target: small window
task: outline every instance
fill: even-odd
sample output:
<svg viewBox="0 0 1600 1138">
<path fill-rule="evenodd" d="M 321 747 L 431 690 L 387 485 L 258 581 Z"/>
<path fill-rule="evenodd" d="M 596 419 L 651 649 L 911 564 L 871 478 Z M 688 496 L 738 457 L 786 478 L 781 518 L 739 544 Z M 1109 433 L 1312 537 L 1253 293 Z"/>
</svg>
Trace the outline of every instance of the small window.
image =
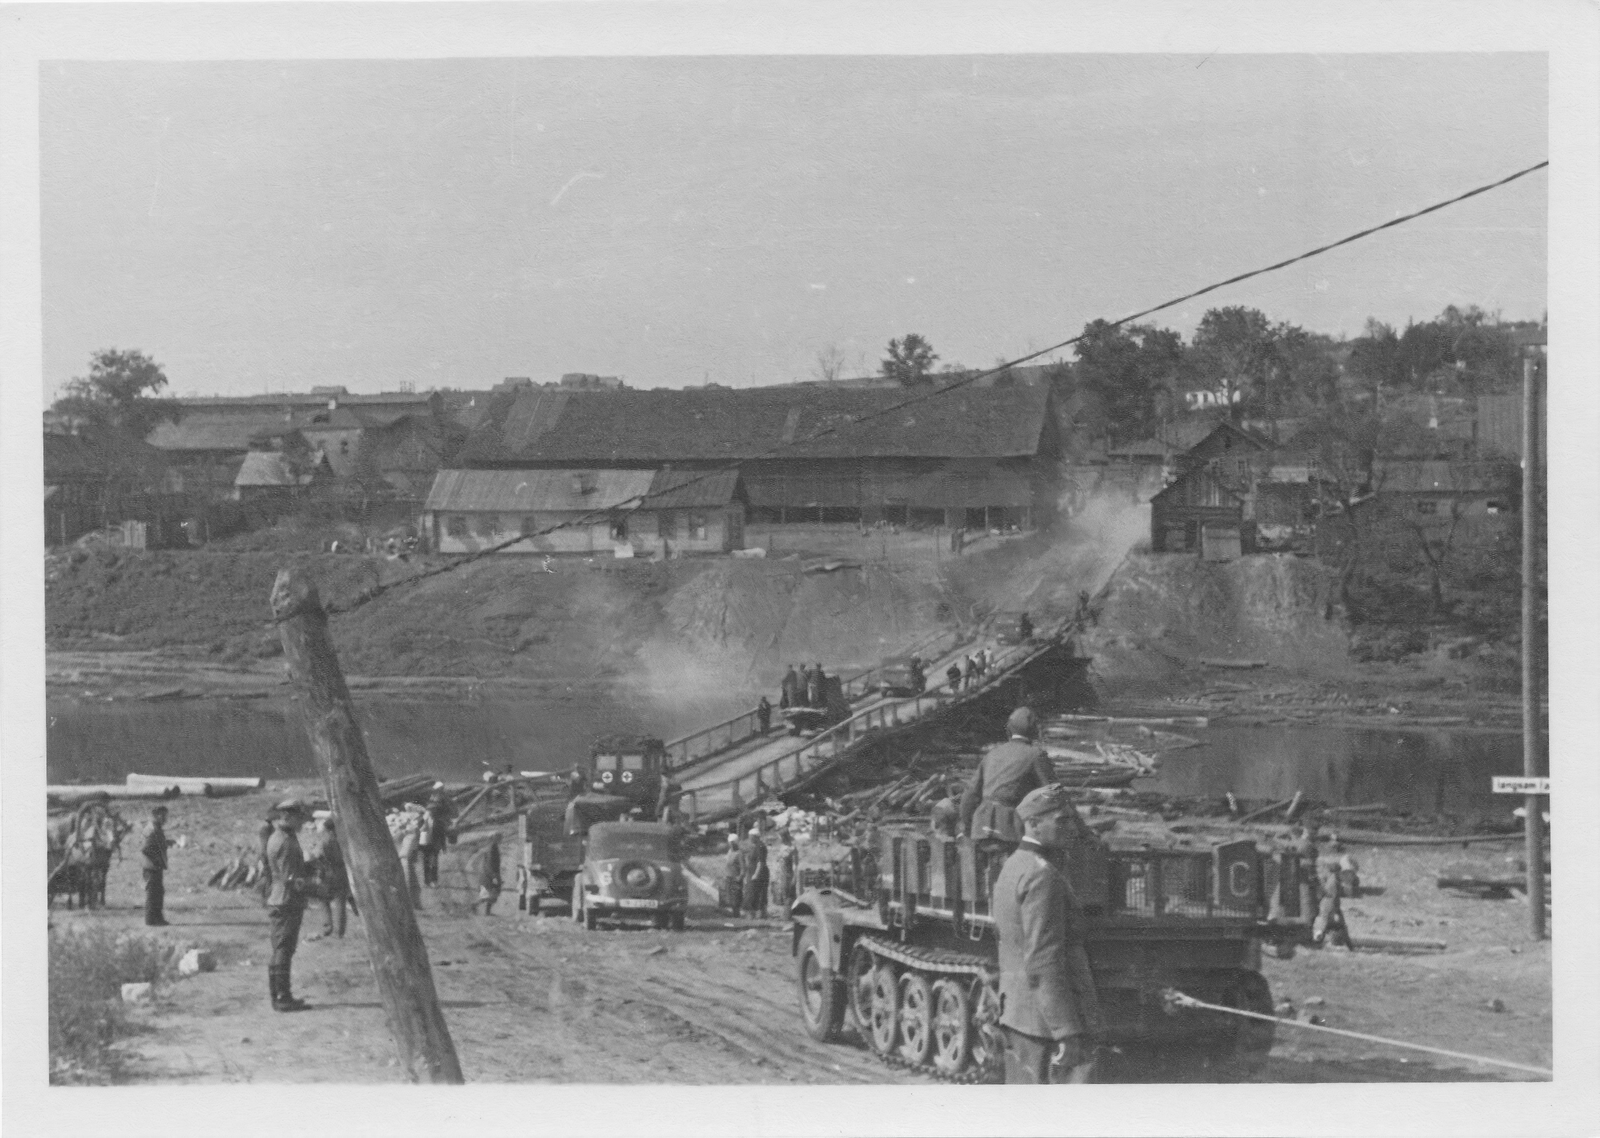
<svg viewBox="0 0 1600 1138">
<path fill-rule="evenodd" d="M 480 515 L 477 520 L 477 532 L 479 536 L 489 538 L 501 536 L 502 530 L 499 516 L 494 514 Z"/>
<path fill-rule="evenodd" d="M 468 528 L 467 519 L 464 515 L 455 514 L 447 516 L 446 522 L 446 531 L 448 536 L 456 538 L 465 538 L 468 534 Z"/>
<path fill-rule="evenodd" d="M 1506 511 L 1507 507 L 1503 501 L 1495 500 L 1490 500 L 1486 502 L 1485 508 L 1487 513 L 1492 515 L 1499 514 Z"/>
<path fill-rule="evenodd" d="M 618 765 L 617 755 L 601 755 L 596 757 L 595 762 L 595 767 L 597 771 L 613 771 L 617 769 Z"/>
<path fill-rule="evenodd" d="M 1426 515 L 1435 515 L 1438 511 L 1438 503 L 1431 500 L 1421 500 L 1416 503 L 1416 513 Z"/>
<path fill-rule="evenodd" d="M 623 518 L 617 518 L 612 520 L 610 527 L 610 536 L 613 541 L 626 541 L 628 538 L 627 520 Z"/>
<path fill-rule="evenodd" d="M 674 522 L 674 514 L 670 511 L 660 511 L 657 516 L 658 537 L 668 539 L 675 537 L 673 530 Z"/>
<path fill-rule="evenodd" d="M 535 535 L 537 531 L 536 516 L 531 514 L 526 514 L 521 516 L 519 526 L 519 532 L 522 537 L 529 537 Z"/>
<path fill-rule="evenodd" d="M 692 513 L 687 516 L 687 538 L 694 540 L 705 540 L 707 533 L 707 520 L 705 514 Z"/>
<path fill-rule="evenodd" d="M 645 768 L 645 759 L 643 755 L 624 755 L 622 758 L 622 769 L 629 771 L 643 771 Z"/>
</svg>

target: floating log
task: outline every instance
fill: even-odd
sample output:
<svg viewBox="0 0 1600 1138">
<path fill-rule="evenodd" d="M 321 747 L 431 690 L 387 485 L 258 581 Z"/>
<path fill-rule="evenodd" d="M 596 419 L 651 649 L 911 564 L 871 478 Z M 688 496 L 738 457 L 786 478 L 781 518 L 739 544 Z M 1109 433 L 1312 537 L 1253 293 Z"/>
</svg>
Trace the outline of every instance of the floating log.
<svg viewBox="0 0 1600 1138">
<path fill-rule="evenodd" d="M 1267 664 L 1265 660 L 1200 657 L 1198 662 L 1204 666 L 1220 668 L 1246 670 L 1266 668 Z"/>
<path fill-rule="evenodd" d="M 1339 840 L 1345 845 L 1398 846 L 1442 846 L 1459 844 L 1501 842 L 1520 842 L 1525 839 L 1521 832 L 1501 834 L 1485 834 L 1454 836 L 1406 836 L 1374 831 L 1354 831 L 1341 829 L 1336 832 Z"/>
<path fill-rule="evenodd" d="M 1379 802 L 1370 804 L 1328 807 L 1322 809 L 1322 814 L 1350 814 L 1366 812 L 1376 812 L 1387 809 L 1387 804 Z"/>
<path fill-rule="evenodd" d="M 257 789 L 256 780 L 233 780 L 218 784 L 209 779 L 188 777 L 162 778 L 155 776 L 129 775 L 127 785 L 131 788 L 160 788 L 176 786 L 180 795 L 207 797 L 226 797 L 247 794 Z"/>
<path fill-rule="evenodd" d="M 201 776 L 165 776 L 131 773 L 126 776 L 126 783 L 130 786 L 153 783 L 169 786 L 177 785 L 182 793 L 201 793 L 201 791 L 188 789 L 190 785 L 208 784 L 213 790 L 236 787 L 246 789 L 263 789 L 267 781 L 261 777 Z"/>
<path fill-rule="evenodd" d="M 1399 951 L 1403 952 L 1430 951 L 1445 951 L 1448 946 L 1445 942 L 1429 939 L 1412 938 L 1350 933 L 1350 947 L 1352 951 Z"/>
<path fill-rule="evenodd" d="M 125 800 L 156 800 L 176 797 L 181 793 L 176 785 L 142 784 L 135 787 L 122 784 L 100 784 L 96 785 L 61 785 L 47 786 L 47 797 L 64 802 L 72 802 L 101 797 Z"/>
<path fill-rule="evenodd" d="M 1209 725 L 1209 718 L 1204 716 L 1134 717 L 1112 716 L 1100 716 L 1077 714 L 1063 714 L 1055 718 L 1071 722 L 1123 724 L 1131 724 L 1153 726 L 1182 726 L 1205 727 Z"/>
</svg>

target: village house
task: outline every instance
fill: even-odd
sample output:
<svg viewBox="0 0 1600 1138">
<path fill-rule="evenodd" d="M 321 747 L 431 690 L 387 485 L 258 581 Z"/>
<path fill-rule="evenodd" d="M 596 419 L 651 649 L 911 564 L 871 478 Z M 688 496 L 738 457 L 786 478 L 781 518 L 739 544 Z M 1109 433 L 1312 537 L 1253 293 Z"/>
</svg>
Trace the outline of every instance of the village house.
<svg viewBox="0 0 1600 1138">
<path fill-rule="evenodd" d="M 391 392 L 368 395 L 350 394 L 342 387 L 314 387 L 310 393 L 284 393 L 239 397 L 180 397 L 180 420 L 160 423 L 148 438 L 149 444 L 168 455 L 168 490 L 217 497 L 232 496 L 246 455 L 253 451 L 292 450 L 303 444 L 308 451 L 324 453 L 333 476 L 346 479 L 356 474 L 364 438 L 374 433 L 394 435 L 408 420 L 423 425 L 443 425 L 444 401 L 438 393 Z M 412 474 L 426 480 L 433 470 Z"/>
<path fill-rule="evenodd" d="M 245 457 L 235 478 L 232 497 L 243 503 L 290 503 L 331 482 L 334 476 L 327 455 L 318 449 L 308 454 L 279 451 L 251 451 Z"/>
<path fill-rule="evenodd" d="M 423 528 L 431 549 L 445 553 L 472 553 L 516 539 L 502 552 L 657 557 L 726 553 L 744 546 L 747 498 L 737 470 L 695 472 L 669 469 L 543 468 L 515 470 L 452 469 L 438 472 L 423 509 Z"/>
<path fill-rule="evenodd" d="M 1270 470 L 1273 447 L 1266 439 L 1228 422 L 1221 422 L 1177 459 L 1178 476 L 1151 499 L 1151 547 L 1154 552 L 1199 552 L 1205 559 L 1226 559 L 1256 550 L 1254 507 L 1257 481 Z"/>
<path fill-rule="evenodd" d="M 742 389 L 590 392 L 537 389 L 498 393 L 460 454 L 462 466 L 484 470 L 653 470 L 667 464 L 679 470 L 706 470 L 738 460 L 749 497 L 751 524 L 887 523 L 979 529 L 1028 528 L 1042 524 L 1054 513 L 1059 488 L 1057 435 L 1048 386 L 1018 386 L 960 389 L 935 399 L 901 406 L 913 394 L 904 389 L 864 389 L 791 386 Z"/>
</svg>

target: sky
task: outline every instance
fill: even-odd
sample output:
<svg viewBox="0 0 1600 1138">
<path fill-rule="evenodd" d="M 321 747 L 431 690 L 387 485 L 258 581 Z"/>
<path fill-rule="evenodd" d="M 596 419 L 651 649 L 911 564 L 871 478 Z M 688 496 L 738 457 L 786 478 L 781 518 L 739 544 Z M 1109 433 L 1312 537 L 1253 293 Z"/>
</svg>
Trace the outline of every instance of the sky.
<svg viewBox="0 0 1600 1138">
<path fill-rule="evenodd" d="M 244 62 L 46 62 L 40 70 L 43 380 L 47 398 L 100 348 L 139 348 L 163 364 L 175 394 L 247 394 L 341 383 L 353 391 L 491 386 L 505 376 L 622 375 L 632 387 L 776 383 L 816 377 L 818 352 L 836 346 L 850 375 L 875 371 L 890 337 L 922 333 L 947 365 L 985 366 L 1060 342 L 1082 329 L 1430 204 L 1548 157 L 1546 63 L 1537 53 L 1425 55 L 1185 55 L 763 56 Z M 1456 303 L 1535 320 L 1546 311 L 1546 180 L 1543 172 L 1430 217 L 1153 318 L 1188 335 L 1208 306 L 1243 303 L 1315 331 L 1356 336 L 1370 316 L 1402 326 Z"/>
</svg>

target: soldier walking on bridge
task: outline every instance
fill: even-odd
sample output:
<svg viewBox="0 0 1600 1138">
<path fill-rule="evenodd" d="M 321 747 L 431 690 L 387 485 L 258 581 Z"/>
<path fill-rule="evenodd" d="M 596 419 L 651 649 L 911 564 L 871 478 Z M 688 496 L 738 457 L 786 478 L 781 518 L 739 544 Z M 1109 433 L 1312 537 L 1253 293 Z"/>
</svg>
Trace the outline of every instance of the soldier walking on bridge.
<svg viewBox="0 0 1600 1138">
<path fill-rule="evenodd" d="M 1067 842 L 1077 826 L 1076 812 L 1058 783 L 1029 792 L 1015 810 L 1024 830 L 1021 842 L 1002 868 L 993 891 L 1000 974 L 1001 1026 L 1005 1035 L 1005 1082 L 1010 1083 L 1049 1083 L 1052 1066 L 1061 1072 L 1061 1083 L 1089 1083 L 1093 1072 L 1095 1039 L 1102 1031 L 1097 995 L 1081 936 L 1079 906 L 1067 876 Z"/>
<path fill-rule="evenodd" d="M 805 684 L 798 673 L 795 665 L 791 664 L 782 679 L 780 686 L 780 708 L 787 710 L 802 705 Z"/>
<path fill-rule="evenodd" d="M 1055 774 L 1047 754 L 1033 742 L 1037 732 L 1036 718 L 1030 708 L 1020 707 L 1013 712 L 1007 722 L 1008 741 L 993 748 L 985 755 L 974 777 L 968 784 L 961 801 L 961 829 L 975 840 L 995 840 L 1009 843 L 1018 841 L 1022 836 L 1016 815 L 1016 807 L 1028 793 L 1055 781 Z"/>
</svg>

